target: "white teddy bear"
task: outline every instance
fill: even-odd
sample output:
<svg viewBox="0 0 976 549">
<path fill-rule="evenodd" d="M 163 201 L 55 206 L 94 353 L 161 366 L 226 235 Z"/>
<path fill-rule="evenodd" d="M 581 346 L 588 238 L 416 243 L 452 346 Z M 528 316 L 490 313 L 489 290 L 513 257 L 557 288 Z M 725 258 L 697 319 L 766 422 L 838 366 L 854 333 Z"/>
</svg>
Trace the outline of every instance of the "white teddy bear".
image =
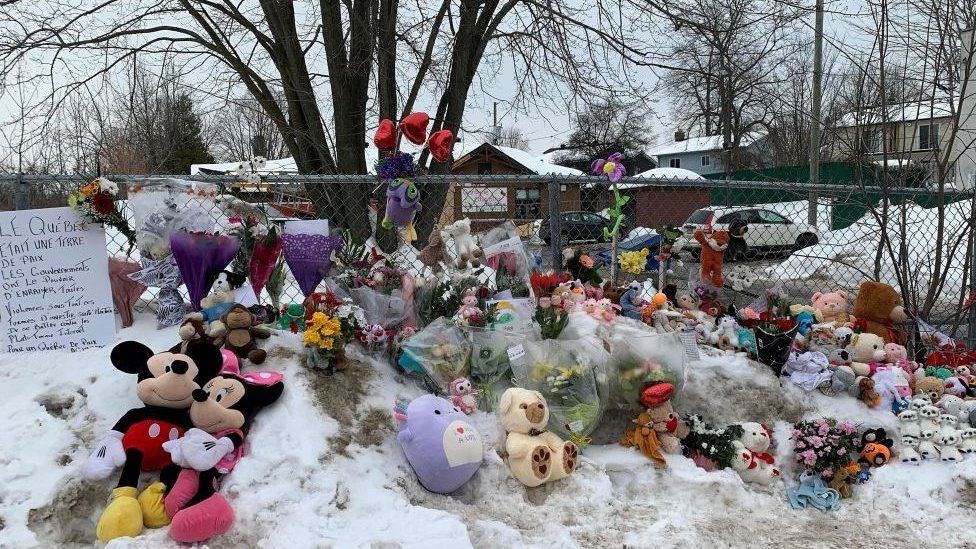
<svg viewBox="0 0 976 549">
<path fill-rule="evenodd" d="M 921 438 L 925 440 L 931 440 L 935 437 L 939 430 L 941 421 L 941 415 L 938 408 L 929 404 L 922 407 L 919 411 L 919 419 Z"/>
<path fill-rule="evenodd" d="M 951 433 L 953 434 L 957 433 L 958 419 L 956 416 L 949 414 L 942 414 L 939 432 L 939 435 L 947 434 Z"/>
<path fill-rule="evenodd" d="M 950 431 L 941 431 L 937 441 L 937 447 L 941 461 L 952 463 L 960 461 L 962 457 L 958 448 L 959 439 L 956 430 Z"/>
<path fill-rule="evenodd" d="M 548 406 L 540 392 L 514 387 L 508 389 L 502 394 L 498 408 L 501 424 L 506 432 L 505 446 L 507 454 L 506 462 L 513 476 L 525 485 L 531 487 L 539 486 L 544 483 L 561 479 L 572 473 L 578 465 L 578 447 L 571 441 L 563 441 L 560 437 L 546 429 L 550 414 Z"/>
<path fill-rule="evenodd" d="M 921 428 L 919 424 L 919 419 L 918 412 L 911 409 L 902 411 L 898 414 L 899 426 L 899 431 L 903 437 L 908 436 L 916 438 L 921 437 Z"/>
<path fill-rule="evenodd" d="M 961 453 L 966 454 L 976 453 L 976 428 L 971 427 L 960 430 L 961 443 L 960 448 Z"/>
<path fill-rule="evenodd" d="M 471 234 L 471 222 L 469 218 L 465 218 L 445 226 L 442 230 L 442 239 L 446 241 L 448 235 L 452 238 L 455 251 L 457 266 L 460 270 L 466 269 L 469 261 L 474 269 L 481 265 L 479 258 L 483 257 L 483 252 L 478 246 L 476 237 Z"/>
<path fill-rule="evenodd" d="M 736 456 L 733 462 L 732 466 L 744 481 L 768 485 L 778 481 L 781 472 L 774 466 L 772 457 L 767 451 L 771 443 L 769 431 L 761 423 L 749 422 L 741 424 L 744 434 L 737 440 L 732 443 L 736 451 Z"/>
<path fill-rule="evenodd" d="M 915 436 L 903 434 L 901 439 L 902 447 L 899 452 L 902 464 L 903 463 L 915 465 L 921 461 L 921 457 L 918 452 L 917 449 L 919 445 L 919 439 Z"/>
</svg>

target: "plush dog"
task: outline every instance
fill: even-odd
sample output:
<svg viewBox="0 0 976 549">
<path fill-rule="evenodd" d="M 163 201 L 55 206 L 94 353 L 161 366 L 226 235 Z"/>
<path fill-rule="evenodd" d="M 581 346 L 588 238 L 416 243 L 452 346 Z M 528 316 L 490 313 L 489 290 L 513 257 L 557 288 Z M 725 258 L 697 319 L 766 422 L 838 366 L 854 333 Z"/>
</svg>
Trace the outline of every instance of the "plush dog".
<svg viewBox="0 0 976 549">
<path fill-rule="evenodd" d="M 111 351 L 111 363 L 124 373 L 137 375 L 136 393 L 145 406 L 131 409 L 112 427 L 82 467 L 82 475 L 89 479 L 105 479 L 120 465 L 122 470 L 117 487 L 112 491 L 112 500 L 101 515 L 96 528 L 97 537 L 104 542 L 121 537 L 138 535 L 144 527 L 156 528 L 170 523 L 163 507 L 164 483 L 156 482 L 137 495 L 140 471 L 157 471 L 174 467 L 170 456 L 163 448 L 164 442 L 180 438 L 192 425 L 188 411 L 193 401 L 193 393 L 215 376 L 221 367 L 222 359 L 220 351 L 212 345 L 204 343 L 189 345 L 184 353 L 165 352 L 157 354 L 143 344 L 133 341 L 124 341 Z"/>
<path fill-rule="evenodd" d="M 572 473 L 578 465 L 578 447 L 572 441 L 564 441 L 546 428 L 550 415 L 548 406 L 543 396 L 538 392 L 515 387 L 506 390 L 501 397 L 498 409 L 501 423 L 507 434 L 505 447 L 507 455 L 506 462 L 512 475 L 526 486 L 535 487 L 544 483 L 561 479 Z"/>
<path fill-rule="evenodd" d="M 209 381 L 200 389 L 194 390 L 189 413 L 193 426 L 183 437 L 163 443 L 176 465 L 183 467 L 176 478 L 172 480 L 164 501 L 166 512 L 172 521 L 169 531 L 171 538 L 182 543 L 197 543 L 225 533 L 233 523 L 234 513 L 229 503 L 217 490 L 220 478 L 231 472 L 244 453 L 244 440 L 258 411 L 278 400 L 283 391 L 282 375 L 275 372 L 249 372 L 243 375 L 225 371 Z"/>
<path fill-rule="evenodd" d="M 218 321 L 234 304 L 236 300 L 235 291 L 245 283 L 247 277 L 225 270 L 213 275 L 210 294 L 200 300 L 201 311 L 190 316 L 211 323 Z M 220 335 L 221 326 L 217 324 L 210 329 L 211 335 Z"/>
</svg>

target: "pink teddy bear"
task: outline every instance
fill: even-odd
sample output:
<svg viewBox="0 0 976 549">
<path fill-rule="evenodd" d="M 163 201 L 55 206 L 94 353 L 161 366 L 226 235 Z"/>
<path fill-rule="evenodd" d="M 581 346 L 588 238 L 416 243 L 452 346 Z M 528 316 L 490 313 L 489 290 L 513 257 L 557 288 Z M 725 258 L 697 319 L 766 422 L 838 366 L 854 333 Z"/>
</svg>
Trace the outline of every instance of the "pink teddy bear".
<svg viewBox="0 0 976 549">
<path fill-rule="evenodd" d="M 914 381 L 915 376 L 915 372 L 918 368 L 918 364 L 908 360 L 908 352 L 905 346 L 895 343 L 888 343 L 884 345 L 885 357 L 885 362 L 900 368 L 908 375 L 910 380 Z"/>
</svg>

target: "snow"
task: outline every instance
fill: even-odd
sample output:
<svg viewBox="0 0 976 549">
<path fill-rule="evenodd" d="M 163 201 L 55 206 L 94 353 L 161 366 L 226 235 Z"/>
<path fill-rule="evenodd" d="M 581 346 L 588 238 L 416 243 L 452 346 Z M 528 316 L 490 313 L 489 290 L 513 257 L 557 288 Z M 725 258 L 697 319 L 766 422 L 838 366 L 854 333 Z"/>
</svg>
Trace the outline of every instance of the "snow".
<svg viewBox="0 0 976 549">
<path fill-rule="evenodd" d="M 493 145 L 494 148 L 536 175 L 549 175 L 580 176 L 587 175 L 577 169 L 556 164 L 550 162 L 544 157 L 512 147 Z"/>
<path fill-rule="evenodd" d="M 238 513 L 232 531 L 210 542 L 212 547 L 622 547 L 814 546 L 957 546 L 965 542 L 962 526 L 969 523 L 976 494 L 976 458 L 953 466 L 930 462 L 916 468 L 898 463 L 884 466 L 836 512 L 793 511 L 783 495 L 797 473 L 789 462 L 789 424 L 799 419 L 826 415 L 867 425 L 893 427 L 893 415 L 869 411 L 852 398 L 809 394 L 776 379 L 767 367 L 706 348 L 704 358 L 686 367 L 686 383 L 675 404 L 683 414 L 702 413 L 717 425 L 760 419 L 775 428 L 776 460 L 788 481 L 768 488 L 745 484 L 731 471 L 706 473 L 681 456 L 669 456 L 667 470 L 658 469 L 636 451 L 612 443 L 619 432 L 611 433 L 606 444 L 586 448 L 578 471 L 563 481 L 528 490 L 510 477 L 497 451 L 500 432 L 496 417 L 480 412 L 471 417 L 486 439 L 485 464 L 468 484 L 451 496 L 431 494 L 420 487 L 396 443 L 389 410 L 395 396 L 418 397 L 420 387 L 396 374 L 389 364 L 349 351 L 362 362 L 330 378 L 300 367 L 299 337 L 287 333 L 268 340 L 269 367 L 285 373 L 286 391 L 279 402 L 260 413 L 248 439 L 249 452 L 221 489 Z M 111 368 L 107 349 L 93 349 L 70 355 L 54 352 L 0 356 L 0 416 L 7 418 L 0 440 L 0 547 L 46 547 L 94 543 L 94 523 L 105 504 L 111 482 L 86 483 L 79 479 L 78 468 L 101 435 L 126 409 L 139 404 L 133 392 L 135 380 Z M 175 342 L 174 330 L 157 331 L 152 316 L 138 313 L 136 325 L 119 332 L 119 340 L 136 339 L 159 350 Z M 108 547 L 175 548 L 164 528 L 110 543 Z"/>
<path fill-rule="evenodd" d="M 895 104 L 887 106 L 886 113 L 880 108 L 868 108 L 843 115 L 838 122 L 838 127 L 851 127 L 869 124 L 878 124 L 884 122 L 907 122 L 922 121 L 953 117 L 953 106 L 949 101 L 941 100 L 931 100 L 918 103 Z"/>
<path fill-rule="evenodd" d="M 657 156 L 657 157 L 687 153 L 714 151 L 723 150 L 723 143 L 724 139 L 722 135 L 710 135 L 712 136 L 690 137 L 683 140 L 660 145 L 652 148 L 646 151 L 648 155 Z M 740 140 L 739 147 L 747 147 L 764 136 L 764 134 L 755 132 L 751 132 L 743 135 Z"/>
</svg>

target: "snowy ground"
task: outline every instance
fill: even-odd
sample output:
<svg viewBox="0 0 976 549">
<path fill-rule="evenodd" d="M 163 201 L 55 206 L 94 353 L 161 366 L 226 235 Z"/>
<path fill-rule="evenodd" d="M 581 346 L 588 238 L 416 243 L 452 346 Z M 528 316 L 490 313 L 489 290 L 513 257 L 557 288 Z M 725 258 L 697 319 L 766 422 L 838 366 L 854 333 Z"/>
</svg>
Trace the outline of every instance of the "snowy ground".
<svg viewBox="0 0 976 549">
<path fill-rule="evenodd" d="M 365 361 L 330 379 L 301 368 L 298 337 L 286 333 L 269 340 L 270 364 L 286 373 L 286 392 L 279 403 L 261 413 L 249 437 L 250 452 L 222 487 L 239 515 L 232 532 L 212 541 L 210 547 L 551 547 L 730 547 L 784 545 L 876 547 L 960 547 L 972 541 L 966 533 L 976 502 L 976 458 L 952 467 L 932 462 L 917 468 L 896 464 L 884 467 L 837 512 L 793 511 L 784 499 L 785 482 L 768 489 L 743 484 L 732 471 L 706 473 L 681 456 L 670 456 L 668 470 L 659 470 L 634 450 L 611 444 L 587 448 L 579 472 L 562 482 L 529 490 L 510 478 L 495 450 L 498 426 L 493 416 L 481 413 L 473 417 L 487 440 L 484 466 L 466 486 L 450 497 L 428 493 L 420 487 L 397 446 L 389 410 L 394 397 L 421 394 L 414 382 L 401 379 L 386 363 Z M 107 349 L 95 349 L 71 355 L 56 352 L 0 356 L 0 417 L 6 418 L 0 445 L 0 547 L 92 546 L 95 521 L 109 496 L 110 482 L 89 483 L 79 478 L 78 468 L 97 439 L 127 408 L 137 405 L 133 380 L 109 366 Z M 702 413 L 718 424 L 757 419 L 775 425 L 779 462 L 788 480 L 796 474 L 789 465 L 789 422 L 825 414 L 872 425 L 892 426 L 892 415 L 869 412 L 852 399 L 832 399 L 781 386 L 767 368 L 736 357 L 712 356 L 690 365 L 678 408 L 684 413 Z M 120 332 L 120 339 L 138 339 L 158 349 L 173 343 L 173 331 L 155 331 L 153 317 L 142 314 L 134 327 Z M 111 547 L 175 547 L 163 529 L 111 543 Z"/>
</svg>

